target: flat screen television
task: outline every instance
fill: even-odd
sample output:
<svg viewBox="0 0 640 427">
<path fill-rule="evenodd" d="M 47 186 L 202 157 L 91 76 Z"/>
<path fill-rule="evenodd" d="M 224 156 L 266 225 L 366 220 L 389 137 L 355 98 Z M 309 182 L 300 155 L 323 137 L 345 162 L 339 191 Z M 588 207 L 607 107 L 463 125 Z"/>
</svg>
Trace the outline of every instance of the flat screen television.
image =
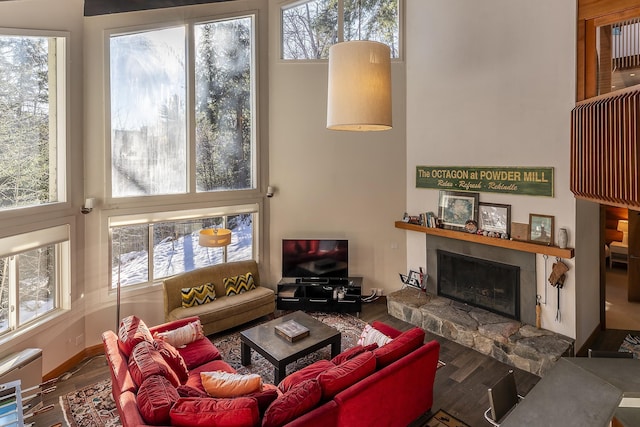
<svg viewBox="0 0 640 427">
<path fill-rule="evenodd" d="M 282 244 L 282 277 L 310 278 L 315 277 L 336 278 L 344 278 L 348 277 L 348 241 L 343 239 L 283 239 Z"/>
</svg>

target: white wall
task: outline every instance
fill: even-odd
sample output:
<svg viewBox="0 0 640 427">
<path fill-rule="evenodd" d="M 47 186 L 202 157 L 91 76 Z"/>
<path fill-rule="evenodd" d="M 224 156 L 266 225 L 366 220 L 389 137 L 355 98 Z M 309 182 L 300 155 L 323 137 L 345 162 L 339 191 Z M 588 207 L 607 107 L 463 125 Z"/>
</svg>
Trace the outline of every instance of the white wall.
<svg viewBox="0 0 640 427">
<path fill-rule="evenodd" d="M 77 233 L 71 243 L 72 256 L 71 265 L 72 273 L 71 310 L 43 325 L 34 327 L 20 336 L 0 345 L 0 357 L 28 347 L 43 348 L 43 372 L 48 372 L 84 350 L 84 316 L 83 285 L 82 280 L 76 280 L 83 273 L 84 255 L 82 250 L 83 228 L 83 219 L 79 209 L 82 203 L 82 113 L 83 109 L 82 92 L 82 41 L 84 4 L 82 0 L 61 0 L 53 2 L 49 0 L 0 1 L 0 27 L 7 28 L 48 30 L 69 32 L 70 37 L 69 56 L 67 64 L 70 75 L 67 101 L 69 102 L 68 139 L 71 148 L 69 193 L 68 200 L 71 204 L 66 208 L 56 212 L 55 218 L 49 213 L 17 217 L 13 216 L 8 221 L 4 217 L 0 223 L 0 236 L 8 236 L 51 225 L 52 221 L 62 218 L 69 222 Z"/>
<path fill-rule="evenodd" d="M 281 239 L 286 238 L 315 238 L 336 237 L 349 239 L 350 263 L 349 269 L 351 275 L 364 277 L 364 292 L 368 293 L 370 288 L 383 288 L 387 293 L 399 288 L 398 272 L 405 271 L 404 232 L 394 228 L 393 221 L 400 219 L 405 209 L 405 78 L 404 63 L 399 61 L 392 63 L 393 107 L 393 129 L 385 132 L 348 132 L 330 131 L 326 129 L 327 62 L 294 63 L 279 60 L 280 52 L 279 31 L 281 2 L 269 1 L 269 90 L 270 94 L 269 111 L 269 183 L 278 188 L 275 196 L 268 200 L 269 208 L 269 279 L 276 283 L 281 277 Z"/>
<path fill-rule="evenodd" d="M 569 189 L 570 112 L 575 103 L 575 35 L 576 5 L 574 0 L 487 0 L 480 2 L 460 0 L 407 0 L 407 122 L 406 183 L 408 212 L 414 214 L 430 210 L 437 211 L 438 190 L 415 188 L 415 169 L 417 165 L 482 166 L 542 166 L 555 168 L 555 194 L 554 198 L 482 193 L 479 200 L 512 205 L 512 221 L 527 223 L 530 212 L 555 216 L 555 228 L 569 228 L 570 246 L 575 245 L 576 217 L 575 199 Z M 564 260 L 570 267 L 560 301 L 562 322 L 556 322 L 556 288 L 548 288 L 548 300 L 542 311 L 542 327 L 576 338 L 576 294 L 579 290 L 575 280 L 574 260 Z M 407 231 L 407 267 L 425 266 L 425 235 Z M 544 296 L 545 276 L 545 259 L 537 255 L 538 293 Z M 546 262 L 548 275 L 555 259 L 550 258 Z"/>
</svg>

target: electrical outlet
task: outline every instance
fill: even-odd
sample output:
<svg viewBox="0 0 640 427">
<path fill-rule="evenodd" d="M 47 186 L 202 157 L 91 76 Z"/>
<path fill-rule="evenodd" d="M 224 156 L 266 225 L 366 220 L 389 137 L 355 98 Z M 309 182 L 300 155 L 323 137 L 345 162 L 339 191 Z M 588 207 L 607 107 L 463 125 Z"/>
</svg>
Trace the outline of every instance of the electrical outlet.
<svg viewBox="0 0 640 427">
<path fill-rule="evenodd" d="M 78 346 L 82 344 L 84 338 L 84 334 L 79 334 L 75 339 L 75 345 Z"/>
</svg>

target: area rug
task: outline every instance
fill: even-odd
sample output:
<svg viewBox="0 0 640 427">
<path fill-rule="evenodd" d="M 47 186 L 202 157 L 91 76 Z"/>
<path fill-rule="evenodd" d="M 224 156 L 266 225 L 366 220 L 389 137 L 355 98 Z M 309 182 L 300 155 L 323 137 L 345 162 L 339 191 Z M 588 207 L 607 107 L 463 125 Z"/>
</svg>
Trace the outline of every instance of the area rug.
<svg viewBox="0 0 640 427">
<path fill-rule="evenodd" d="M 443 410 L 439 410 L 429 419 L 425 427 L 469 427 L 469 425 L 459 420 Z"/>
<path fill-rule="evenodd" d="M 640 359 L 640 337 L 628 334 L 623 341 L 618 351 L 623 352 L 630 352 L 634 354 L 635 359 Z"/>
<path fill-rule="evenodd" d="M 109 378 L 59 397 L 60 405 L 64 413 L 65 419 L 69 427 L 120 427 L 121 425 L 116 407 L 111 392 L 111 379 Z"/>
</svg>

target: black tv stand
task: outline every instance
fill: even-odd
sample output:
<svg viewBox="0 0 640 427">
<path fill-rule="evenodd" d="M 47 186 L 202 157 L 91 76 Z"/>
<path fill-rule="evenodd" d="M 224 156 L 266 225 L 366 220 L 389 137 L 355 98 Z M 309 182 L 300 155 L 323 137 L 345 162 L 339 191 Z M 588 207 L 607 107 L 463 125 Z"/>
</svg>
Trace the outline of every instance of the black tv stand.
<svg viewBox="0 0 640 427">
<path fill-rule="evenodd" d="M 343 278 L 321 277 L 305 277 L 303 278 L 296 278 L 294 283 L 303 284 L 320 284 L 339 285 L 346 286 L 349 284 L 350 278 Z"/>
<path fill-rule="evenodd" d="M 277 310 L 296 310 L 330 312 L 337 312 L 360 313 L 361 306 L 362 277 L 334 278 L 326 277 L 283 278 L 277 285 Z M 340 297 L 337 291 L 343 291 L 344 295 Z"/>
</svg>

